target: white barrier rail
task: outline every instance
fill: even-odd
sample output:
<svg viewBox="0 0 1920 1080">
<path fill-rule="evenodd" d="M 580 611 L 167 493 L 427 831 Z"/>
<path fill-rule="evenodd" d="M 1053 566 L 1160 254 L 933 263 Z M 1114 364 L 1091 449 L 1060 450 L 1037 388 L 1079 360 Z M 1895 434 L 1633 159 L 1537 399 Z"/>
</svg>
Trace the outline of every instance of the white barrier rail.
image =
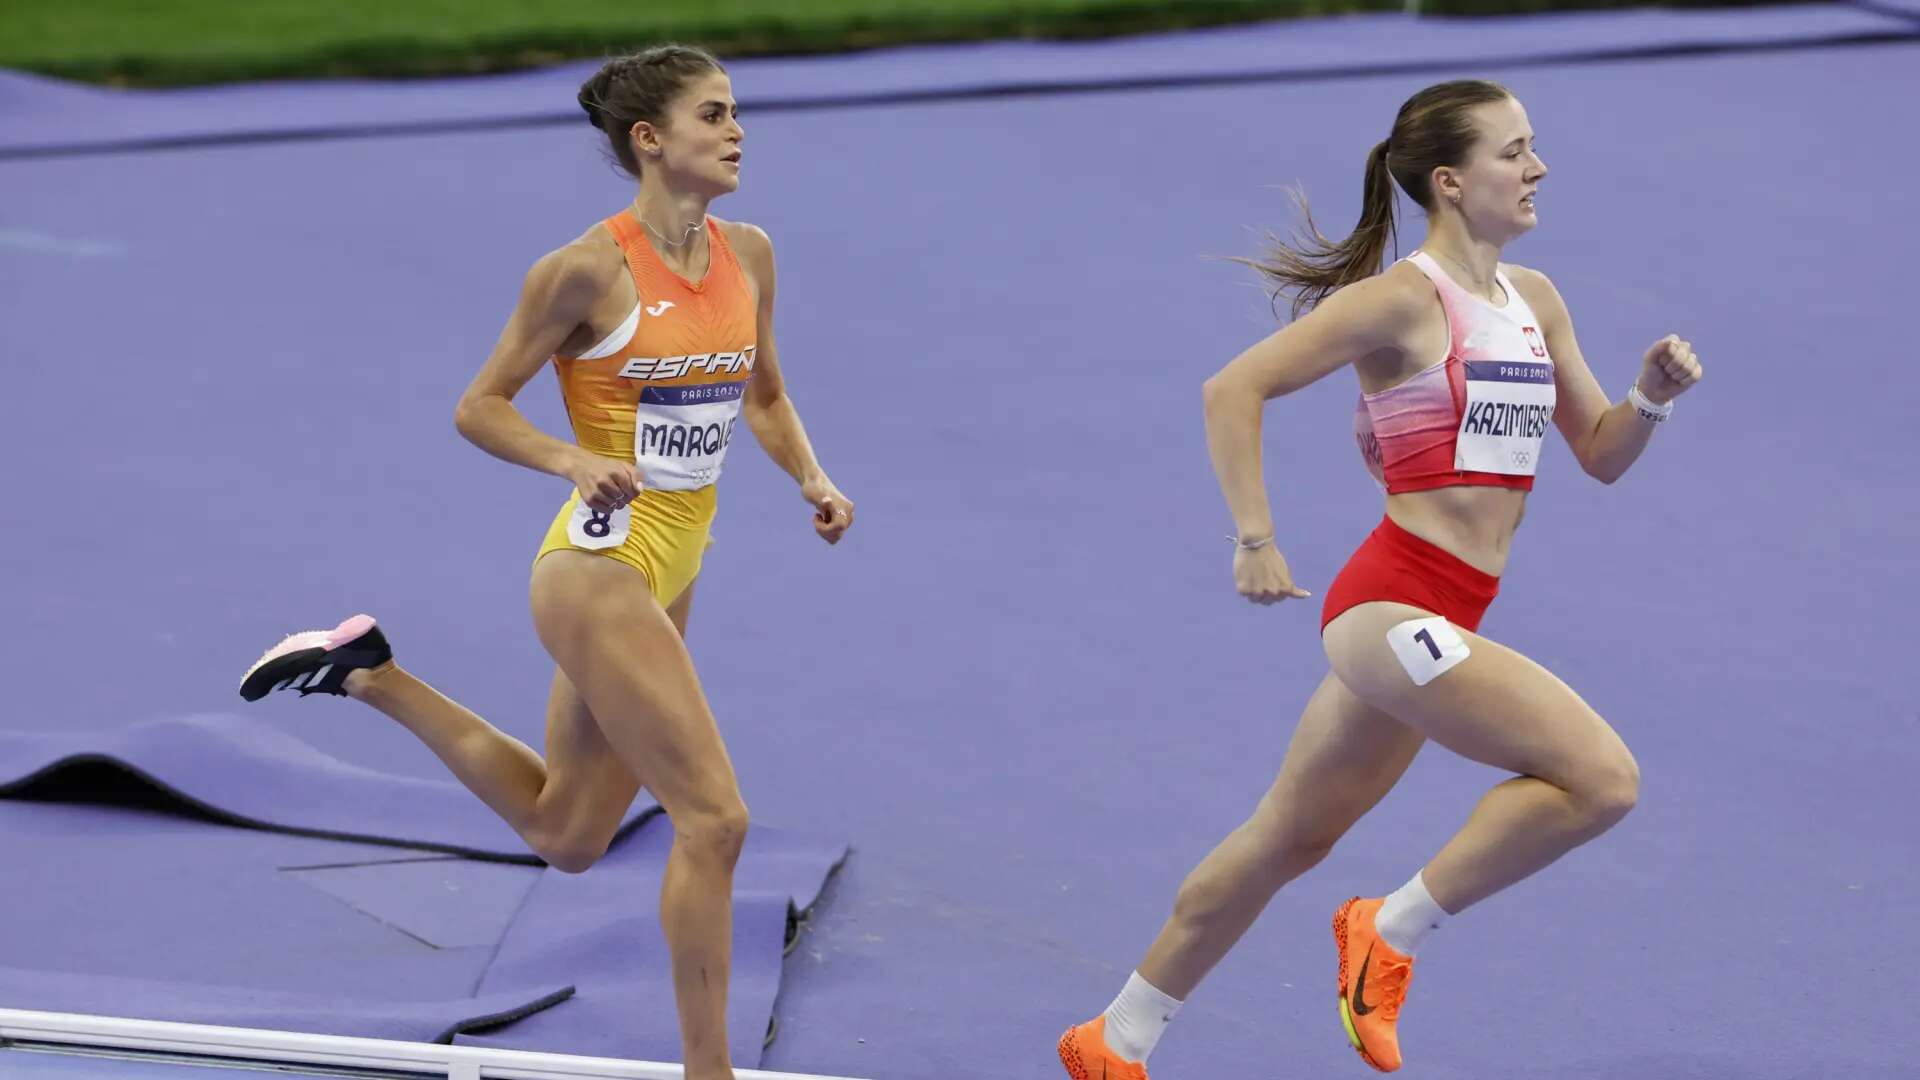
<svg viewBox="0 0 1920 1080">
<path fill-rule="evenodd" d="M 106 1048 L 188 1056 L 231 1062 L 240 1061 L 314 1065 L 421 1074 L 456 1080 L 683 1080 L 683 1066 L 675 1064 L 254 1029 L 234 1028 L 98 1016 L 0 1009 L 0 1039 L 37 1046 L 69 1048 Z M 850 1080 L 854 1078 L 735 1069 L 737 1080 Z"/>
</svg>

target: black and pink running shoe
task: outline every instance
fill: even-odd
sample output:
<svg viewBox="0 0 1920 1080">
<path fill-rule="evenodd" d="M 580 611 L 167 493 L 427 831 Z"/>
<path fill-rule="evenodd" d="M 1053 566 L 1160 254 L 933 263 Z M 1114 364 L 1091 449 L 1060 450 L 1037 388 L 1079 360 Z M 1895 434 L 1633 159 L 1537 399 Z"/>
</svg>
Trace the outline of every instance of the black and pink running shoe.
<svg viewBox="0 0 1920 1080">
<path fill-rule="evenodd" d="M 239 692 L 246 701 L 255 701 L 276 690 L 296 689 L 302 697 L 315 692 L 344 696 L 344 680 L 350 671 L 380 666 L 393 658 L 391 649 L 372 616 L 361 614 L 349 618 L 331 631 L 307 631 L 291 635 L 263 655 L 244 675 Z"/>
</svg>

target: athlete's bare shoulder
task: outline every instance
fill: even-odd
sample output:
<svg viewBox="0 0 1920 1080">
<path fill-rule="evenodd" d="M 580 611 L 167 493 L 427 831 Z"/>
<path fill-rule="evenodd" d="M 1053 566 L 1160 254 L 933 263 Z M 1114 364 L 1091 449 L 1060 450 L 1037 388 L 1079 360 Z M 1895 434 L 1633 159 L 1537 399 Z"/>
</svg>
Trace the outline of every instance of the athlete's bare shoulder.
<svg viewBox="0 0 1920 1080">
<path fill-rule="evenodd" d="M 773 279 L 773 252 L 771 240 L 765 230 L 754 224 L 726 220 L 715 217 L 714 221 L 719 225 L 739 260 L 764 295 Z"/>
<path fill-rule="evenodd" d="M 1438 303 L 1438 294 L 1432 282 L 1420 268 L 1410 261 L 1400 260 L 1369 280 L 1378 284 L 1380 301 L 1384 309 L 1406 315 L 1417 315 Z"/>
<path fill-rule="evenodd" d="M 525 275 L 520 302 L 522 311 L 539 313 L 540 318 L 585 322 L 596 305 L 615 287 L 624 268 L 624 257 L 604 228 L 598 225 L 587 232 L 538 258 Z"/>
<path fill-rule="evenodd" d="M 1519 263 L 1500 263 L 1500 268 L 1529 301 L 1536 296 L 1559 296 L 1559 290 L 1553 287 L 1553 279 L 1531 267 L 1524 267 Z"/>
<path fill-rule="evenodd" d="M 1560 310 L 1564 305 L 1557 289 L 1547 275 L 1537 270 L 1516 264 L 1501 263 L 1500 268 L 1508 277 L 1530 306 L 1545 315 L 1544 309 Z"/>
<path fill-rule="evenodd" d="M 1501 261 L 1497 268 L 1508 275 L 1516 285 L 1524 288 L 1530 285 L 1542 285 L 1551 286 L 1551 282 L 1543 272 L 1522 265 Z"/>
<path fill-rule="evenodd" d="M 1378 345 L 1394 344 L 1403 334 L 1420 326 L 1438 310 L 1438 297 L 1432 285 L 1417 267 L 1403 261 L 1394 264 L 1383 271 L 1342 288 L 1322 302 L 1320 309 L 1328 318 L 1367 327 L 1366 333 Z"/>
<path fill-rule="evenodd" d="M 523 292 L 523 298 L 554 312 L 575 314 L 583 318 L 592 305 L 616 286 L 625 270 L 624 256 L 604 227 L 597 224 L 580 236 L 540 257 L 527 272 Z"/>
<path fill-rule="evenodd" d="M 616 283 L 626 271 L 625 257 L 616 241 L 602 223 L 595 223 L 578 237 L 543 256 L 536 267 L 545 267 L 548 273 L 572 287 L 589 287 L 596 291 L 602 291 Z"/>
<path fill-rule="evenodd" d="M 721 229 L 730 243 L 738 249 L 743 246 L 771 248 L 771 240 L 764 229 L 751 223 L 724 219 L 714 216 L 713 220 Z"/>
<path fill-rule="evenodd" d="M 770 262 L 772 255 L 771 239 L 765 230 L 754 224 L 717 218 L 714 219 L 740 258 L 753 263 Z"/>
</svg>

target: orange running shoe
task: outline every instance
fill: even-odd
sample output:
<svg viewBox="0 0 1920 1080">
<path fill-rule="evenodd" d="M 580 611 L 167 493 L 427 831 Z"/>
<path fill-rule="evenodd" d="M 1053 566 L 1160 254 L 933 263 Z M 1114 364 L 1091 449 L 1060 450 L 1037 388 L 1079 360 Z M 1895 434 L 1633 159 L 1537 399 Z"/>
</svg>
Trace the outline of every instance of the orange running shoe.
<svg viewBox="0 0 1920 1080">
<path fill-rule="evenodd" d="M 1069 1076 L 1076 1080 L 1149 1080 L 1144 1062 L 1126 1061 L 1109 1048 L 1104 1038 L 1104 1015 L 1069 1029 L 1061 1036 L 1057 1048 L 1059 1057 Z"/>
<path fill-rule="evenodd" d="M 1333 916 L 1332 928 L 1339 954 L 1339 1003 L 1341 1018 L 1351 1045 L 1370 1066 L 1387 1073 L 1399 1069 L 1402 1063 L 1395 1027 L 1410 982 L 1413 959 L 1400 953 L 1382 940 L 1374 922 L 1384 900 L 1351 898 Z"/>
</svg>

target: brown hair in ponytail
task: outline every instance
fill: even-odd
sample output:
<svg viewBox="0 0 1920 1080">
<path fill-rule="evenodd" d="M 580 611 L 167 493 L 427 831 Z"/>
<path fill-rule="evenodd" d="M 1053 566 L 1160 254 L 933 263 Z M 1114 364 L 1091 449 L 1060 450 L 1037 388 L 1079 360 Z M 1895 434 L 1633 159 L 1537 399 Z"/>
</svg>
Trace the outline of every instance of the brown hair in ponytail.
<svg viewBox="0 0 1920 1080">
<path fill-rule="evenodd" d="M 1293 292 L 1292 315 L 1297 318 L 1340 288 L 1374 275 L 1396 238 L 1394 182 L 1430 214 L 1434 209 L 1431 175 L 1436 168 L 1462 165 L 1477 136 L 1471 114 L 1474 107 L 1511 98 L 1509 89 L 1486 80 L 1459 80 L 1425 87 L 1400 107 L 1389 139 L 1373 147 L 1368 156 L 1363 181 L 1363 203 L 1359 222 L 1347 239 L 1335 244 L 1318 231 L 1303 193 L 1293 192 L 1304 223 L 1294 243 L 1273 239 L 1265 260 L 1236 259 L 1259 270 L 1268 278 L 1276 297 Z"/>
</svg>

